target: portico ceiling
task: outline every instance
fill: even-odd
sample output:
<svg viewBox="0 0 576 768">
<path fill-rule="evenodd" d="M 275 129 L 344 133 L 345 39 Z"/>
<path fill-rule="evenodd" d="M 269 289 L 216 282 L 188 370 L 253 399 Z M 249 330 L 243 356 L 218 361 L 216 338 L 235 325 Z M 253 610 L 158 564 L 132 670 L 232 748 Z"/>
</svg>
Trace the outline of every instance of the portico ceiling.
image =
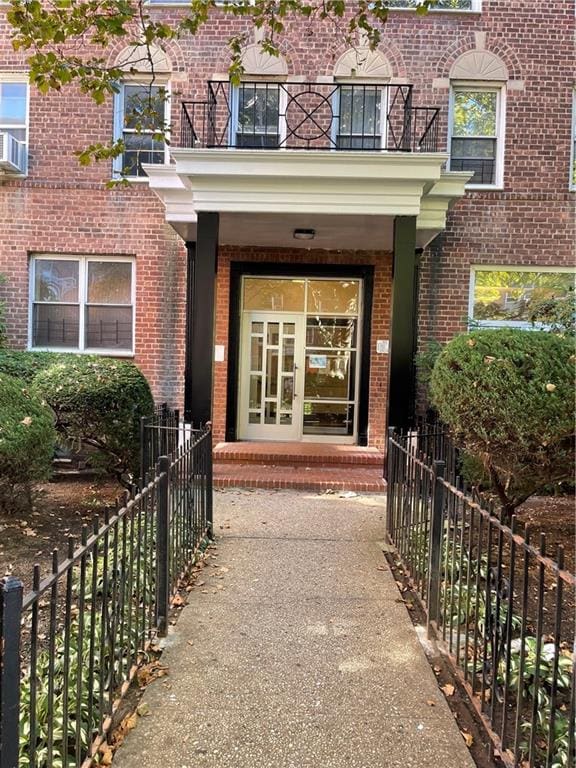
<svg viewBox="0 0 576 768">
<path fill-rule="evenodd" d="M 220 243 L 225 244 L 286 247 L 301 246 L 327 249 L 392 250 L 393 221 L 396 216 L 417 216 L 417 245 L 423 247 L 445 228 L 446 211 L 462 195 L 470 173 L 443 171 L 448 155 L 441 153 L 404 153 L 288 150 L 188 149 L 172 149 L 173 164 L 167 165 L 145 165 L 151 187 L 166 206 L 166 219 L 185 240 L 195 240 L 197 215 L 201 211 L 220 212 Z M 296 228 L 315 229 L 316 235 L 313 241 L 297 242 L 292 237 Z"/>
</svg>

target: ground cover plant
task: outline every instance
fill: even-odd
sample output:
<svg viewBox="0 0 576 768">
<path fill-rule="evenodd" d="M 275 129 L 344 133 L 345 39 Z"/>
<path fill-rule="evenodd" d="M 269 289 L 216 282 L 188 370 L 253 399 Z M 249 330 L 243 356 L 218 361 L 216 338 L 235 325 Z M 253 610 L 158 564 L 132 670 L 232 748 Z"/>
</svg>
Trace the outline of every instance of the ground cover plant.
<svg viewBox="0 0 576 768">
<path fill-rule="evenodd" d="M 551 768 L 563 768 L 568 764 L 570 700 L 574 678 L 572 645 L 568 638 L 573 638 L 573 602 L 567 602 L 563 611 L 564 620 L 561 629 L 554 629 L 558 582 L 553 578 L 547 579 L 543 597 L 538 595 L 537 584 L 539 567 L 534 560 L 527 576 L 528 603 L 522 619 L 523 557 L 512 560 L 509 547 L 504 548 L 502 570 L 496 568 L 497 542 L 492 540 L 490 558 L 487 553 L 488 541 L 485 530 L 481 538 L 469 537 L 476 524 L 466 517 L 445 526 L 440 561 L 439 630 L 457 665 L 464 669 L 483 710 L 488 713 L 495 731 L 500 731 L 506 721 L 508 733 L 513 733 L 517 717 L 519 728 L 518 753 L 522 764 L 536 768 L 547 765 Z M 416 573 L 428 572 L 429 540 L 420 520 L 412 529 L 408 552 Z M 544 616 L 540 635 L 536 618 L 541 601 Z M 504 640 L 508 630 L 512 638 L 508 651 Z M 515 589 L 510 591 L 511 570 L 514 570 Z M 528 762 L 533 738 L 533 758 Z"/>
</svg>

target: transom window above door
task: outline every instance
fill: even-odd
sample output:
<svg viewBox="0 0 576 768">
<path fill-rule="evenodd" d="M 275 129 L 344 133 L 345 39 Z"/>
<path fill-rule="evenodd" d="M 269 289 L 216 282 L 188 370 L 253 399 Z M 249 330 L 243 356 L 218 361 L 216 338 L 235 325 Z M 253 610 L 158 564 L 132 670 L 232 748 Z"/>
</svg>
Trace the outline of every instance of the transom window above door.
<svg viewBox="0 0 576 768">
<path fill-rule="evenodd" d="M 83 352 L 124 354 L 133 352 L 134 338 L 134 260 L 130 258 L 115 257 L 40 255 L 31 259 L 30 348 Z"/>
<path fill-rule="evenodd" d="M 244 281 L 243 296 L 243 310 L 304 312 L 321 315 L 350 315 L 355 316 L 359 313 L 360 299 L 360 281 L 316 278 L 275 278 L 245 277 Z"/>
</svg>

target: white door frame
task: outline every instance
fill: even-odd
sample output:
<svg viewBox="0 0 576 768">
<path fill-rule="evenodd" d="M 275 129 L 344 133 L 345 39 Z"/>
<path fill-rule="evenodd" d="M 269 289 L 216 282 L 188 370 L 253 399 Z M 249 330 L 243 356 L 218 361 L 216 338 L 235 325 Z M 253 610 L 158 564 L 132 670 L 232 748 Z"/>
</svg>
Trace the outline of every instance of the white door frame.
<svg viewBox="0 0 576 768">
<path fill-rule="evenodd" d="M 304 433 L 304 411 L 306 402 L 314 402 L 304 397 L 306 362 L 306 326 L 308 314 L 304 309 L 306 300 L 301 311 L 285 312 L 270 310 L 244 310 L 242 301 L 240 317 L 237 416 L 236 423 L 237 440 L 309 442 L 343 444 L 356 444 L 358 435 L 362 338 L 364 311 L 364 282 L 362 278 L 353 277 L 360 287 L 358 313 L 356 317 L 356 362 L 354 380 L 354 389 L 355 395 L 352 434 L 340 434 Z M 260 422 L 250 425 L 249 418 L 250 376 L 261 374 L 264 387 L 266 374 L 264 361 L 260 372 L 251 370 L 251 322 L 271 323 L 276 322 L 287 322 L 295 324 L 294 377 L 294 396 L 292 414 L 292 423 L 288 425 L 267 425 Z M 292 276 L 273 275 L 273 279 L 293 279 Z M 265 407 L 264 392 L 261 401 L 263 410 Z M 341 279 L 337 277 L 323 278 L 319 275 L 318 279 Z M 306 277 L 306 281 L 315 279 Z M 266 416 L 261 415 L 262 422 Z M 267 277 L 263 274 L 256 277 Z"/>
</svg>

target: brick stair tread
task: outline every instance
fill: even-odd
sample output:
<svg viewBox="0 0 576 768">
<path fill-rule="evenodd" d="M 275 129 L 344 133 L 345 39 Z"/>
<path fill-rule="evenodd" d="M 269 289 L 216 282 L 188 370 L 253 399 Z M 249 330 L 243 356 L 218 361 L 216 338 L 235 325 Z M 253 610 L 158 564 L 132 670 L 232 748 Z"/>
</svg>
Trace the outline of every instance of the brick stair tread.
<svg viewBox="0 0 576 768">
<path fill-rule="evenodd" d="M 214 447 L 214 460 L 219 463 L 261 464 L 298 466 L 299 465 L 320 465 L 324 467 L 345 466 L 348 471 L 351 464 L 356 467 L 382 467 L 384 459 L 383 453 L 375 448 L 365 448 L 354 446 L 341 446 L 313 444 L 268 443 L 264 444 L 250 443 L 223 443 Z"/>
<path fill-rule="evenodd" d="M 347 468 L 346 473 L 342 474 L 342 467 L 328 466 L 315 466 L 309 467 L 284 465 L 225 463 L 218 462 L 214 466 L 214 486 L 218 488 L 229 487 L 311 490 L 325 490 L 367 492 L 374 493 L 385 492 L 386 485 L 380 469 L 364 467 Z"/>
</svg>

